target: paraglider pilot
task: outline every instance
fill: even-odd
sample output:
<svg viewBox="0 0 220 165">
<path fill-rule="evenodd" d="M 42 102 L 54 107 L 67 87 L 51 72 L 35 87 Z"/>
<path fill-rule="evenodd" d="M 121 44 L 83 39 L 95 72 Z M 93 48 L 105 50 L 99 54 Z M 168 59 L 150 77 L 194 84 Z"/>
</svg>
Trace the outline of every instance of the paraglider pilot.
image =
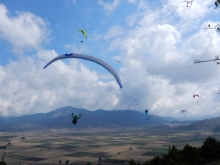
<svg viewBox="0 0 220 165">
<path fill-rule="evenodd" d="M 76 124 L 78 119 L 80 119 L 81 115 L 82 114 L 76 115 L 75 116 L 73 112 L 72 115 L 72 119 L 73 117 L 72 123 L 75 124 Z"/>
</svg>

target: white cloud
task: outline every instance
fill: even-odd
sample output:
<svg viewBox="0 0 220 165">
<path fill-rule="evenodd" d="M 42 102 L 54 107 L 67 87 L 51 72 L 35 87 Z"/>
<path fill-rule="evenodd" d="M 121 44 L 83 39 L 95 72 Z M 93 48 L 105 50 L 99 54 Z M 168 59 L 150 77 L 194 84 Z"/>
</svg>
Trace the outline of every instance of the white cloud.
<svg viewBox="0 0 220 165">
<path fill-rule="evenodd" d="M 182 2 L 170 0 L 168 0 L 166 4 L 163 7 L 164 14 L 165 13 L 174 14 L 174 15 L 179 17 L 184 20 L 191 20 L 191 19 L 195 20 L 203 17 L 207 14 L 211 12 L 212 10 L 209 9 L 213 9 L 213 5 L 214 5 L 213 1 L 209 0 L 201 1 L 193 1 L 191 7 L 192 8 L 187 7 L 187 2 L 182 1 Z M 209 6 L 211 5 L 212 7 L 210 8 Z"/>
<path fill-rule="evenodd" d="M 119 74 L 124 88 L 120 89 L 114 79 L 108 72 L 101 74 L 93 70 L 88 69 L 84 64 L 80 63 L 77 59 L 57 61 L 44 70 L 43 67 L 48 61 L 58 55 L 54 50 L 49 51 L 41 51 L 34 57 L 26 57 L 20 58 L 18 62 L 12 61 L 5 67 L 0 67 L 0 86 L 4 86 L 4 90 L 0 90 L 0 105 L 1 113 L 5 115 L 44 112 L 69 105 L 74 107 L 85 108 L 92 110 L 101 108 L 104 109 L 134 109 L 142 112 L 146 109 L 149 109 L 150 113 L 163 116 L 182 116 L 181 111 L 186 108 L 187 112 L 186 116 L 192 116 L 196 117 L 209 115 L 214 116 L 220 116 L 220 97 L 215 93 L 220 92 L 219 66 L 215 62 L 196 64 L 192 64 L 196 60 L 202 60 L 211 59 L 219 53 L 218 47 L 220 42 L 220 36 L 215 30 L 198 29 L 210 23 L 217 24 L 213 21 L 204 22 L 203 19 L 210 13 L 208 10 L 209 1 L 199 3 L 195 1 L 191 9 L 186 8 L 184 3 L 181 5 L 169 0 L 160 8 L 151 9 L 145 1 L 139 1 L 139 6 L 133 15 L 128 16 L 126 20 L 130 30 L 126 30 L 127 28 L 116 25 L 110 28 L 106 35 L 106 39 L 116 37 L 111 44 L 112 49 L 119 50 L 113 58 L 121 61 Z M 70 44 L 64 46 L 75 53 L 87 50 Z M 197 92 L 200 97 L 195 99 L 191 96 Z M 136 106 L 132 100 L 138 99 L 140 103 Z M 195 25 L 189 27 L 189 22 L 195 21 Z M 187 16 L 187 20 L 181 12 L 182 9 Z"/>
<path fill-rule="evenodd" d="M 66 60 L 55 62 L 45 69 L 42 69 L 46 63 L 58 54 L 53 50 L 51 51 L 41 51 L 34 57 L 21 57 L 18 62 L 12 61 L 5 67 L 0 67 L 0 85 L 5 87 L 0 90 L 0 103 L 1 115 L 18 115 L 49 111 L 61 107 L 70 105 L 75 107 L 91 109 L 95 109 L 98 107 L 102 107 L 105 109 L 110 109 L 117 104 L 117 95 L 120 90 L 114 78 L 106 70 L 106 76 L 112 78 L 106 83 L 100 81 L 100 76 L 96 71 L 90 70 L 76 60 L 71 60 L 67 65 Z M 109 97 L 105 97 L 107 92 Z"/>
<path fill-rule="evenodd" d="M 67 44 L 66 43 L 65 48 L 71 52 L 83 54 L 86 54 L 88 51 L 86 45 L 81 45 L 77 46 L 73 44 L 71 45 L 72 44 Z"/>
<path fill-rule="evenodd" d="M 0 37 L 4 39 L 10 43 L 13 47 L 13 51 L 16 53 L 23 53 L 24 50 L 34 49 L 36 50 L 40 50 L 42 45 L 42 42 L 46 40 L 47 38 L 48 32 L 46 23 L 39 17 L 27 12 L 18 12 L 18 16 L 16 17 L 9 17 L 7 8 L 4 5 L 0 4 Z"/>
<path fill-rule="evenodd" d="M 170 116 L 181 116 L 180 110 L 184 109 L 188 110 L 187 115 L 192 116 L 205 116 L 208 114 L 213 116 L 220 115 L 219 108 L 220 102 L 216 98 L 216 94 L 220 89 L 218 85 L 220 82 L 218 76 L 220 72 L 215 62 L 209 63 L 193 64 L 194 60 L 201 59 L 213 59 L 215 55 L 219 52 L 218 47 L 220 40 L 219 34 L 215 31 L 198 29 L 195 33 L 193 27 L 188 27 L 187 31 L 194 34 L 190 36 L 183 36 L 185 33 L 180 29 L 187 26 L 189 20 L 193 21 L 199 18 L 198 25 L 208 12 L 204 5 L 209 5 L 205 1 L 200 4 L 194 4 L 197 9 L 193 10 L 186 9 L 188 12 L 188 21 L 180 13 L 176 15 L 170 20 L 169 13 L 178 12 L 176 8 L 169 7 L 173 2 L 169 1 L 160 9 L 149 9 L 146 3 L 140 2 L 138 10 L 127 18 L 129 26 L 137 25 L 129 31 L 124 32 L 128 35 L 119 37 L 113 41 L 111 47 L 120 50 L 122 55 L 118 58 L 122 59 L 123 67 L 120 74 L 122 78 L 124 88 L 121 93 L 119 104 L 120 108 L 129 109 L 135 108 L 139 110 L 149 109 L 153 114 Z M 128 100 L 133 100 L 134 97 L 139 99 L 139 107 L 135 106 L 133 102 L 128 102 Z M 198 105 L 192 95 L 196 93 L 201 94 Z M 205 10 L 195 11 L 200 7 L 205 7 Z M 207 25 L 205 21 L 202 26 Z M 181 8 L 179 5 L 175 7 Z M 143 8 L 149 10 L 144 11 Z M 189 14 L 190 10 L 193 13 Z M 175 17 L 175 21 L 172 20 Z"/>
<path fill-rule="evenodd" d="M 102 1 L 104 0 L 99 0 L 98 3 L 99 4 L 104 7 L 105 10 L 109 13 L 110 13 L 120 4 L 120 0 L 115 0 L 111 3 L 106 3 Z"/>
<path fill-rule="evenodd" d="M 108 31 L 106 35 L 103 37 L 106 39 L 108 39 L 116 37 L 124 33 L 124 28 L 123 28 L 119 26 L 112 26 Z"/>
</svg>

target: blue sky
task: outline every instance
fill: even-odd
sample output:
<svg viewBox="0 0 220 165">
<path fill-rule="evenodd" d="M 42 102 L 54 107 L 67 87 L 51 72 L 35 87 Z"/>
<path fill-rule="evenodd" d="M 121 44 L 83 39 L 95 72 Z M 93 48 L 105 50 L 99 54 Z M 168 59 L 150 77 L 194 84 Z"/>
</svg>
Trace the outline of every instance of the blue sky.
<svg viewBox="0 0 220 165">
<path fill-rule="evenodd" d="M 181 110 L 186 109 L 188 118 L 203 117 L 216 117 L 220 115 L 220 95 L 215 94 L 220 92 L 219 66 L 215 62 L 197 64 L 193 64 L 194 60 L 202 60 L 211 59 L 218 55 L 220 38 L 218 33 L 214 30 L 200 29 L 210 24 L 213 28 L 218 22 L 219 9 L 214 10 L 214 0 L 201 1 L 195 0 L 190 9 L 186 7 L 186 1 L 166 0 L 147 1 L 143 0 L 111 0 L 107 1 L 101 0 L 87 0 L 83 1 L 77 0 L 18 0 L 14 1 L 0 0 L 0 84 L 1 88 L 0 95 L 0 114 L 5 116 L 10 115 L 21 115 L 42 112 L 47 112 L 60 107 L 70 106 L 92 110 L 101 109 L 111 110 L 130 109 L 143 112 L 148 108 L 151 114 L 166 116 L 182 117 Z M 121 90 L 109 72 L 102 67 L 94 63 L 75 59 L 56 62 L 44 70 L 44 65 L 53 58 L 59 55 L 73 52 L 91 55 L 101 59 L 110 64 L 118 73 L 121 78 L 123 88 Z M 89 37 L 85 39 L 79 29 L 85 29 Z M 195 99 L 191 96 L 198 93 L 200 97 Z M 134 102 L 135 98 L 139 100 L 138 106 Z"/>
</svg>

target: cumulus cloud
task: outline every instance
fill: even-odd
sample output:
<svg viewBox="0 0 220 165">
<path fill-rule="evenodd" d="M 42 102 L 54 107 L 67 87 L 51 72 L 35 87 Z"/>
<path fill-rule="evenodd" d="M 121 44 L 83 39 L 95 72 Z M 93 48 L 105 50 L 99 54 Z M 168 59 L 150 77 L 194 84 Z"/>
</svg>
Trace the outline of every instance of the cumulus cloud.
<svg viewBox="0 0 220 165">
<path fill-rule="evenodd" d="M 70 105 L 75 107 L 91 109 L 95 109 L 98 107 L 102 107 L 105 109 L 110 109 L 117 104 L 118 97 L 117 96 L 119 92 L 118 86 L 113 77 L 106 71 L 106 76 L 112 78 L 105 82 L 99 80 L 101 76 L 95 71 L 89 69 L 77 60 L 72 60 L 66 63 L 66 61 L 57 61 L 44 70 L 43 68 L 47 60 L 57 56 L 57 52 L 53 51 L 42 51 L 33 57 L 22 57 L 17 61 L 12 61 L 5 67 L 0 67 L 0 85 L 5 87 L 0 92 L 0 103 L 1 115 L 18 115 L 49 111 L 59 107 Z M 108 93 L 108 97 L 104 96 Z"/>
<path fill-rule="evenodd" d="M 186 2 L 182 2 L 170 0 L 164 0 L 160 2 L 162 2 L 162 6 L 161 8 L 157 7 L 149 7 L 149 4 L 145 1 L 139 1 L 137 10 L 134 13 L 127 17 L 126 21 L 129 26 L 134 26 L 134 25 L 138 26 L 142 25 L 143 26 L 154 26 L 154 24 L 171 24 L 177 28 L 182 32 L 188 32 L 197 29 L 203 19 L 213 13 L 213 1 L 209 0 L 199 2 L 194 0 L 190 10 L 187 6 Z"/>
<path fill-rule="evenodd" d="M 213 7 L 213 1 L 208 0 L 204 1 L 193 1 L 191 6 L 191 8 L 189 3 L 187 8 L 187 2 L 182 1 L 182 2 L 170 0 L 168 0 L 166 4 L 163 7 L 163 12 L 169 14 L 173 14 L 181 18 L 181 19 L 188 20 L 193 19 L 193 20 L 204 17 L 207 13 L 211 12 L 210 9 L 209 5 L 212 5 Z"/>
<path fill-rule="evenodd" d="M 176 8 L 168 7 L 175 2 L 168 1 L 161 9 L 150 10 L 144 11 L 143 8 L 148 8 L 147 3 L 143 3 L 135 13 L 127 18 L 129 26 L 137 25 L 129 31 L 125 31 L 127 35 L 119 37 L 112 42 L 112 48 L 121 50 L 121 56 L 123 67 L 120 71 L 124 85 L 127 90 L 122 90 L 119 104 L 123 109 L 135 108 L 134 102 L 127 103 L 127 100 L 133 100 L 132 96 L 141 100 L 138 109 L 150 109 L 154 114 L 163 115 L 181 116 L 180 110 L 187 109 L 190 116 L 204 116 L 208 114 L 213 116 L 220 115 L 219 110 L 219 103 L 216 99 L 216 93 L 219 88 L 216 84 L 220 84 L 218 76 L 219 72 L 217 63 L 193 64 L 196 59 L 213 59 L 215 54 L 219 52 L 218 47 L 220 36 L 213 30 L 207 30 L 199 29 L 195 32 L 193 27 L 188 28 L 188 32 L 195 33 L 189 37 L 181 36 L 184 34 L 180 28 L 177 28 L 177 24 L 184 28 L 188 24 L 188 20 L 185 19 L 183 15 L 177 13 L 175 21 L 168 18 L 169 12 L 167 8 L 172 12 L 179 12 Z M 193 10 L 187 15 L 189 20 L 199 19 L 198 24 L 200 23 L 204 16 L 208 13 L 207 8 L 208 2 L 202 2 L 202 4 L 194 4 L 197 8 L 202 7 L 206 8 L 199 11 Z M 201 94 L 198 105 L 192 96 L 195 92 Z M 207 25 L 207 22 L 204 22 L 201 26 Z M 165 10 L 167 14 L 161 15 Z"/>
<path fill-rule="evenodd" d="M 105 10 L 109 13 L 110 13 L 120 4 L 120 0 L 115 0 L 111 3 L 106 3 L 102 1 L 104 0 L 99 0 L 98 3 L 99 4 L 104 7 Z"/>
<path fill-rule="evenodd" d="M 47 40 L 48 31 L 47 28 L 47 24 L 39 17 L 27 12 L 18 12 L 16 17 L 11 17 L 8 15 L 9 13 L 6 7 L 2 4 L 0 4 L 0 37 L 4 39 L 10 43 L 13 47 L 13 51 L 16 53 L 23 53 L 24 50 L 34 49 L 36 50 L 40 50 L 42 45 L 42 42 Z"/>
<path fill-rule="evenodd" d="M 110 39 L 118 36 L 122 34 L 123 34 L 124 30 L 125 29 L 119 26 L 112 26 L 104 37 L 106 39 Z"/>
<path fill-rule="evenodd" d="M 143 112 L 145 109 L 149 109 L 150 113 L 163 116 L 182 116 L 181 111 L 186 108 L 187 112 L 186 116 L 196 117 L 213 116 L 220 116 L 220 97 L 215 93 L 220 92 L 219 83 L 220 83 L 219 72 L 219 66 L 212 62 L 208 63 L 192 64 L 196 60 L 201 60 L 212 59 L 219 53 L 218 46 L 220 42 L 220 35 L 214 30 L 198 29 L 209 24 L 217 24 L 213 21 L 203 22 L 204 17 L 210 14 L 208 10 L 209 2 L 193 3 L 192 8 L 188 10 L 183 2 L 181 6 L 170 0 L 163 4 L 161 8 L 150 8 L 146 2 L 140 0 L 137 10 L 126 18 L 128 27 L 112 26 L 106 35 L 106 39 L 112 38 L 111 49 L 119 51 L 113 58 L 121 61 L 119 72 L 122 82 L 123 88 L 120 89 L 114 79 L 107 71 L 101 74 L 94 70 L 86 68 L 87 66 L 77 60 L 69 60 L 57 61 L 44 70 L 43 67 L 48 61 L 58 55 L 54 50 L 46 50 L 38 52 L 34 57 L 22 57 L 17 61 L 12 61 L 6 66 L 0 68 L 0 86 L 4 86 L 4 89 L 0 91 L 0 105 L 1 113 L 5 115 L 14 114 L 18 115 L 23 114 L 39 112 L 44 112 L 69 105 L 74 107 L 85 108 L 91 110 L 102 108 L 103 109 L 131 109 Z M 80 48 L 77 48 L 70 44 L 66 44 L 65 48 L 75 51 L 84 51 Z M 182 6 L 187 11 L 187 20 L 181 12 Z M 196 25 L 188 27 L 189 21 L 195 21 Z M 192 97 L 196 92 L 200 97 L 195 99 Z M 139 100 L 138 105 L 134 105 L 134 98 Z M 181 30 L 188 26 L 187 31 Z M 198 11 L 200 7 L 205 7 Z M 171 17 L 172 13 L 177 13 Z"/>
</svg>

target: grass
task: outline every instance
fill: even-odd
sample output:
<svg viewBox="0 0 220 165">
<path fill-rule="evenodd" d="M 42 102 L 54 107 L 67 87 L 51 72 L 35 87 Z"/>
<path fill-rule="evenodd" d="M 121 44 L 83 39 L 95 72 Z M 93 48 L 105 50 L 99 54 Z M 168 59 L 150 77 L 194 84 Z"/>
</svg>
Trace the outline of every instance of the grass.
<svg viewBox="0 0 220 165">
<path fill-rule="evenodd" d="M 92 153 L 86 152 L 75 152 L 77 153 L 73 153 L 65 155 L 65 156 L 74 157 L 81 157 L 88 156 L 92 155 Z"/>
<path fill-rule="evenodd" d="M 23 155 L 11 154 L 10 155 L 6 155 L 6 157 L 15 159 L 19 159 L 19 160 L 27 158 L 27 157 Z"/>
</svg>

